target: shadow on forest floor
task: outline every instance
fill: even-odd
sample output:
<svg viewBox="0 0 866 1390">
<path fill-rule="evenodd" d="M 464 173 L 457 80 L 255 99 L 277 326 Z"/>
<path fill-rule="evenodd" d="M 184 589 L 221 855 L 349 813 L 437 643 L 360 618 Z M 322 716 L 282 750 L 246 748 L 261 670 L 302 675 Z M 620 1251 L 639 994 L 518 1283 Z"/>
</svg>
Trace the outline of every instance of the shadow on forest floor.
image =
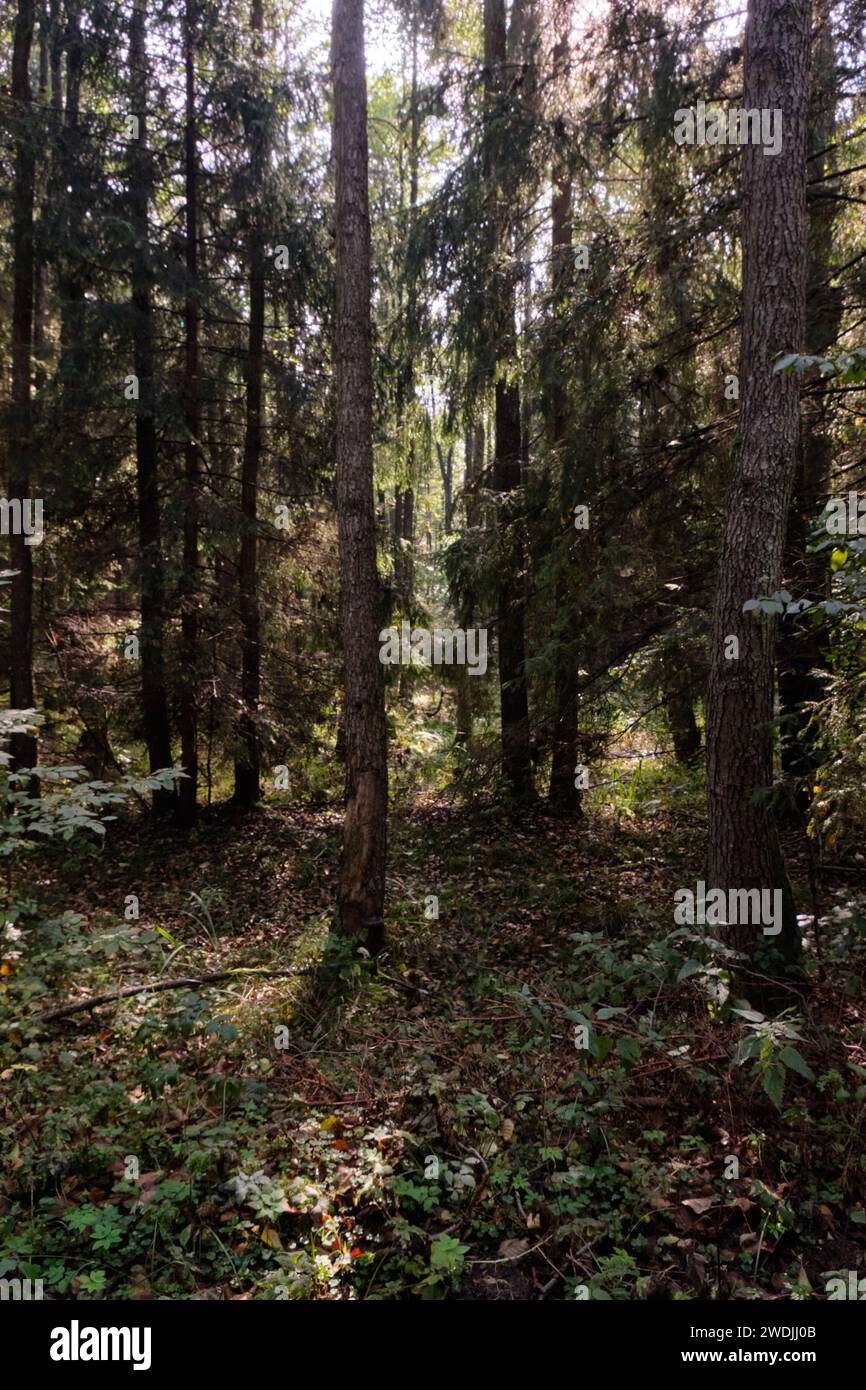
<svg viewBox="0 0 866 1390">
<path fill-rule="evenodd" d="M 274 977 L 261 972 L 316 966 L 327 937 L 340 831 L 336 812 L 262 809 L 245 821 L 214 808 L 187 837 L 129 822 L 111 828 L 108 849 L 61 863 L 49 855 L 33 893 L 83 917 L 77 944 L 32 1011 L 117 985 L 228 970 L 242 972 L 206 987 L 138 996 L 31 1031 L 14 1027 L 5 1050 L 3 1140 L 12 1157 L 0 1189 L 0 1258 L 44 1278 L 49 1297 L 567 1299 L 825 1297 L 828 1277 L 860 1268 L 866 1234 L 863 1199 L 865 1059 L 862 986 L 866 925 L 851 889 L 827 890 L 821 939 L 824 979 L 808 939 L 806 980 L 785 987 L 773 1018 L 763 1018 L 730 986 L 729 962 L 691 927 L 672 927 L 672 890 L 700 877 L 703 850 L 696 806 L 687 800 L 569 823 L 535 812 L 516 823 L 492 811 L 432 806 L 395 820 L 389 872 L 388 950 L 375 969 L 357 957 L 331 983 L 314 974 Z M 123 919 L 135 894 L 139 918 Z"/>
</svg>

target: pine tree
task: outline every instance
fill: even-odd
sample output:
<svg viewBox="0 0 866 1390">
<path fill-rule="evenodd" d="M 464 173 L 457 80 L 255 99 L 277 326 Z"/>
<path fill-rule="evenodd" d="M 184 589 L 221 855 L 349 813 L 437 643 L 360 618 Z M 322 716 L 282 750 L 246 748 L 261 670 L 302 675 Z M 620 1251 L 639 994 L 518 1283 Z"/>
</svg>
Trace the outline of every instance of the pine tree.
<svg viewBox="0 0 866 1390">
<path fill-rule="evenodd" d="M 521 485 L 521 425 L 520 388 L 512 370 L 516 351 L 514 280 L 510 260 L 510 229 L 499 178 L 504 112 L 509 93 L 505 0 L 484 0 L 484 63 L 486 106 L 485 175 L 489 202 L 490 248 L 493 272 L 491 329 L 494 335 L 498 364 L 494 384 L 494 452 L 492 488 L 498 494 L 499 572 L 497 618 L 502 756 L 503 768 L 513 799 L 520 804 L 533 795 L 528 697 L 525 666 L 524 595 L 524 554 L 518 519 L 509 499 Z"/>
<path fill-rule="evenodd" d="M 783 111 L 783 138 L 779 154 L 768 158 L 759 144 L 747 144 L 742 151 L 743 318 L 741 331 L 739 436 L 727 509 L 714 615 L 707 708 L 707 754 L 709 825 L 707 886 L 724 889 L 781 889 L 785 895 L 785 921 L 780 942 L 790 953 L 796 945 L 796 924 L 770 803 L 773 772 L 774 619 L 742 611 L 747 600 L 779 589 L 788 506 L 795 476 L 799 433 L 799 391 L 796 379 L 774 371 L 774 359 L 783 352 L 801 350 L 804 330 L 806 251 L 805 166 L 811 0 L 792 0 L 782 8 L 767 0 L 751 0 L 747 22 L 744 67 L 744 108 Z M 739 948 L 753 952 L 758 940 L 755 926 L 729 924 L 724 937 Z"/>
<path fill-rule="evenodd" d="M 14 27 L 11 92 L 15 124 L 13 209 L 12 404 L 8 442 L 9 474 L 11 591 L 10 618 L 10 706 L 17 710 L 34 708 L 33 654 L 33 553 L 19 516 L 16 523 L 13 509 L 31 505 L 33 421 L 32 404 L 32 354 L 33 342 L 35 134 L 32 124 L 30 66 L 34 26 L 33 0 L 19 0 Z M 14 734 L 9 745 L 13 768 L 35 767 L 37 759 L 36 738 L 23 732 Z"/>
<path fill-rule="evenodd" d="M 155 371 L 149 214 L 152 178 L 148 145 L 148 61 L 146 45 L 147 0 L 137 0 L 132 11 L 129 52 L 131 110 L 138 122 L 138 134 L 129 144 L 129 208 L 133 242 L 131 262 L 134 369 L 139 385 L 135 427 L 141 621 L 139 649 L 144 729 L 150 771 L 172 767 L 172 758 L 164 657 L 165 589 L 160 518 L 158 445 L 155 412 Z M 154 794 L 154 811 L 162 815 L 174 805 L 174 793 L 161 791 Z"/>
<path fill-rule="evenodd" d="M 378 950 L 383 938 L 387 818 L 387 743 L 383 675 L 378 646 L 380 583 L 377 574 L 372 449 L 372 377 L 370 307 L 370 241 L 367 115 L 363 0 L 334 0 L 332 19 L 333 120 L 332 144 L 335 186 L 336 307 L 335 311 L 336 471 L 341 590 L 341 626 L 344 661 L 344 723 L 347 790 L 338 899 L 338 930 Z"/>
<path fill-rule="evenodd" d="M 245 106 L 244 116 L 250 159 L 250 200 L 247 244 L 249 272 L 249 322 L 245 369 L 246 420 L 241 485 L 242 528 L 239 573 L 239 589 L 241 628 L 241 714 L 238 731 L 239 751 L 235 759 L 234 801 L 241 807 L 249 807 L 261 796 L 259 739 L 257 721 L 261 682 L 260 623 L 258 599 L 257 506 L 262 437 L 265 307 L 265 277 L 262 199 L 267 170 L 267 141 L 268 109 L 258 89 Z M 253 0 L 251 16 L 252 56 L 256 72 L 251 81 L 258 87 L 260 68 L 264 57 L 262 0 Z"/>
<path fill-rule="evenodd" d="M 197 0 L 186 0 L 183 24 L 185 105 L 184 120 L 185 241 L 186 279 L 184 381 L 184 453 L 182 615 L 182 659 L 180 705 L 181 763 L 186 776 L 178 784 L 178 822 L 184 826 L 192 825 L 197 813 L 198 767 L 198 698 L 197 679 L 199 652 L 199 510 L 201 417 L 200 402 L 199 330 L 200 318 L 198 275 L 199 230 L 198 225 L 198 127 L 196 94 Z"/>
</svg>

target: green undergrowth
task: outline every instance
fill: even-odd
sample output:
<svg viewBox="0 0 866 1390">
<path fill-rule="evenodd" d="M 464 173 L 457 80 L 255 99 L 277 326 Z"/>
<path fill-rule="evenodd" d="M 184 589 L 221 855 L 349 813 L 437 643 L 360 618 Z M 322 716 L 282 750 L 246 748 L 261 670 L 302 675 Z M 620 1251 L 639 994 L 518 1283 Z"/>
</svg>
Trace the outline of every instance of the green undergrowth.
<svg viewBox="0 0 866 1390">
<path fill-rule="evenodd" d="M 123 819 L 108 830 L 107 845 L 40 851 L 6 918 L 0 1003 L 3 1172 L 0 1182 L 0 1276 L 43 1278 L 47 1298 L 485 1299 L 822 1298 L 834 1273 L 861 1269 L 866 1233 L 863 1199 L 866 1072 L 862 993 L 866 916 L 855 893 L 828 894 L 817 933 L 808 926 L 803 972 L 766 998 L 726 949 L 672 920 L 672 891 L 700 876 L 702 854 L 687 772 L 670 768 L 597 807 L 579 824 L 534 813 L 521 819 L 434 802 L 394 820 L 389 873 L 388 950 L 380 961 L 326 948 L 340 830 L 336 813 L 265 808 L 244 822 L 217 808 L 185 839 Z M 234 970 L 212 985 L 144 994 L 40 1025 L 37 1014 L 112 987 Z"/>
</svg>

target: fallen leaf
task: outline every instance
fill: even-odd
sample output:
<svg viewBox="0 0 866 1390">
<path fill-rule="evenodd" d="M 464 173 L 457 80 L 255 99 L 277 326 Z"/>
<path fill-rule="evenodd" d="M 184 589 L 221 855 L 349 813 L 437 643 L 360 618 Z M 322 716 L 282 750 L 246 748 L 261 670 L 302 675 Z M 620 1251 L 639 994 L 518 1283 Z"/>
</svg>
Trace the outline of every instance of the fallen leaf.
<svg viewBox="0 0 866 1390">
<path fill-rule="evenodd" d="M 757 1204 L 746 1197 L 742 1196 L 738 1196 L 731 1201 L 730 1206 L 737 1208 L 743 1211 L 747 1211 Z"/>
</svg>

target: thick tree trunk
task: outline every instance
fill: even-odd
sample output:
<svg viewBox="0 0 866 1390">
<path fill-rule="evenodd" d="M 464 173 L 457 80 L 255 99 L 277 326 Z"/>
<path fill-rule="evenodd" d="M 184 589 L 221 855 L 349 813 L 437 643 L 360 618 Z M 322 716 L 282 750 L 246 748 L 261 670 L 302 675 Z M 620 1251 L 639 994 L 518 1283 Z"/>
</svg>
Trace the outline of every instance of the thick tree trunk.
<svg viewBox="0 0 866 1390">
<path fill-rule="evenodd" d="M 140 386 L 136 412 L 136 470 L 139 544 L 140 624 L 139 650 L 145 739 L 151 772 L 173 766 L 164 661 L 164 578 L 159 495 L 157 437 L 155 414 L 154 339 L 149 241 L 149 206 L 151 195 L 151 170 L 147 146 L 148 81 L 146 43 L 146 0 L 138 0 L 132 11 L 129 54 L 132 111 L 139 119 L 139 138 L 130 144 L 130 219 L 135 241 L 131 270 L 134 370 Z M 160 791 L 153 794 L 153 809 L 158 815 L 165 814 L 175 802 L 174 792 Z"/>
<path fill-rule="evenodd" d="M 199 559 L 198 555 L 200 452 L 198 249 L 198 161 L 195 74 L 197 17 L 195 11 L 196 0 L 187 0 L 184 23 L 185 101 L 185 247 L 187 286 L 185 309 L 185 331 L 184 406 L 186 439 L 184 449 L 184 508 L 181 598 L 181 638 L 182 660 L 180 701 L 181 762 L 186 775 L 178 784 L 178 823 L 186 827 L 193 823 L 197 813 L 198 760 L 198 705 L 197 690 L 198 652 Z"/>
<path fill-rule="evenodd" d="M 549 795 L 550 803 L 566 811 L 580 810 L 580 796 L 576 782 L 578 714 L 577 653 L 578 631 L 576 591 L 576 570 L 563 570 L 561 559 L 555 583 L 555 606 L 557 635 L 559 639 L 555 678 L 555 715 Z M 551 283 L 555 332 L 558 301 L 569 285 L 572 260 L 572 182 L 570 166 L 566 156 L 560 155 L 555 162 L 552 174 L 551 227 Z M 568 559 L 575 560 L 570 512 L 573 505 L 573 466 L 569 457 L 569 401 L 562 373 L 557 370 L 550 396 L 549 434 L 556 467 L 560 470 L 561 512 L 569 529 Z M 567 30 L 554 49 L 554 64 L 559 67 L 568 60 Z"/>
<path fill-rule="evenodd" d="M 399 494 L 395 515 L 397 526 L 395 556 L 395 586 L 404 612 L 411 613 L 415 603 L 414 590 L 415 573 L 414 564 L 414 492 L 415 470 L 414 426 L 412 419 L 415 390 L 415 366 L 414 355 L 417 349 L 418 299 L 416 274 L 407 265 L 406 274 L 408 284 L 405 335 L 406 345 L 397 396 L 398 423 L 402 433 L 405 411 L 410 411 L 410 440 L 405 470 L 406 486 Z M 418 213 L 420 115 L 418 101 L 418 15 L 412 14 L 412 64 L 409 109 L 409 140 L 408 163 L 409 180 L 408 235 L 410 242 Z M 400 197 L 402 209 L 404 183 L 401 164 Z M 401 668 L 399 684 L 402 694 L 405 673 Z M 400 295 L 400 310 L 402 314 L 402 285 Z"/>
<path fill-rule="evenodd" d="M 785 895 L 785 926 L 777 943 L 790 950 L 796 946 L 796 924 L 769 801 L 773 777 L 773 716 L 774 620 L 742 611 L 747 599 L 779 587 L 785 529 L 797 458 L 799 423 L 799 389 L 795 377 L 773 373 L 773 358 L 782 351 L 801 351 L 804 329 L 805 246 L 805 141 L 811 5 L 808 0 L 751 0 L 746 30 L 744 107 L 783 111 L 783 144 L 777 156 L 766 156 L 760 144 L 743 147 L 743 307 L 740 370 L 741 401 L 738 443 L 728 505 L 714 616 L 707 709 L 709 832 L 707 884 L 711 889 L 781 889 Z M 761 938 L 761 926 L 730 923 L 721 934 L 739 949 L 753 951 Z M 738 657 L 733 659 L 731 637 L 738 642 Z"/>
<path fill-rule="evenodd" d="M 521 487 L 521 415 L 519 386 L 498 372 L 494 386 L 495 408 L 495 437 L 492 488 L 500 495 L 499 522 L 497 621 L 502 765 L 513 799 L 520 804 L 533 795 L 528 698 L 525 669 L 524 594 L 524 555 L 518 520 L 504 499 Z M 498 364 L 512 363 L 516 353 L 514 279 L 503 271 L 509 248 L 508 220 L 497 178 L 499 159 L 491 129 L 491 119 L 502 119 L 495 106 L 506 88 L 506 25 L 504 0 L 484 0 L 484 42 L 485 86 L 488 115 L 485 156 L 485 172 L 490 203 L 491 252 L 498 283 L 492 290 Z"/>
<path fill-rule="evenodd" d="M 808 144 L 810 181 L 823 179 L 816 198 L 809 203 L 805 351 L 815 354 L 823 353 L 837 340 L 844 298 L 840 287 L 832 284 L 833 236 L 839 204 L 830 194 L 835 192 L 836 153 L 834 139 L 838 81 L 829 0 L 820 0 L 816 8 Z M 795 800 L 802 812 L 811 802 L 813 777 L 821 758 L 819 732 L 811 707 L 825 697 L 829 639 L 828 626 L 813 617 L 808 621 L 786 619 L 781 622 L 777 657 L 781 726 L 781 757 L 783 773 L 792 782 Z M 832 460 L 832 446 L 825 422 L 827 399 L 821 394 L 805 399 L 800 452 L 793 499 L 789 512 L 785 560 L 785 586 L 797 597 L 820 599 L 829 597 L 829 572 L 825 554 L 808 552 L 807 518 L 820 514 L 828 487 Z"/>
<path fill-rule="evenodd" d="M 239 574 L 242 657 L 241 690 L 242 711 L 237 732 L 239 750 L 235 760 L 234 802 L 247 809 L 261 796 L 258 724 L 261 679 L 260 624 L 257 573 L 257 499 L 262 440 L 263 361 L 265 307 L 265 261 L 260 192 L 266 169 L 266 157 L 263 102 L 259 99 L 251 103 L 248 130 L 252 192 L 248 243 L 250 311 L 245 378 L 246 402 L 246 425 L 241 488 L 242 531 Z M 252 23 L 254 57 L 262 54 L 263 13 L 261 0 L 253 0 Z"/>
<path fill-rule="evenodd" d="M 345 669 L 345 702 L 346 809 L 338 897 L 338 932 L 366 941 L 369 949 L 377 951 L 383 940 L 387 821 L 387 746 L 383 670 L 379 660 L 378 621 L 380 586 L 377 570 L 373 489 L 370 231 L 368 188 L 367 100 L 364 49 L 363 0 L 334 0 L 332 17 L 333 111 L 333 155 L 335 179 L 336 261 L 335 368 L 337 430 L 336 465 L 341 587 L 341 622 Z"/>
<path fill-rule="evenodd" d="M 8 444 L 10 502 L 18 500 L 22 507 L 30 496 L 33 441 L 31 381 L 33 339 L 35 134 L 31 126 L 32 107 L 29 68 L 34 26 L 33 0 L 19 0 L 14 27 L 11 92 L 16 120 L 12 220 L 13 260 L 12 348 L 12 406 Z M 11 584 L 10 617 L 10 707 L 17 710 L 34 708 L 33 649 L 33 587 L 32 551 L 22 527 L 10 527 L 10 566 L 15 572 Z M 16 733 L 9 742 L 13 768 L 35 767 L 37 760 L 37 740 L 27 733 Z"/>
</svg>

